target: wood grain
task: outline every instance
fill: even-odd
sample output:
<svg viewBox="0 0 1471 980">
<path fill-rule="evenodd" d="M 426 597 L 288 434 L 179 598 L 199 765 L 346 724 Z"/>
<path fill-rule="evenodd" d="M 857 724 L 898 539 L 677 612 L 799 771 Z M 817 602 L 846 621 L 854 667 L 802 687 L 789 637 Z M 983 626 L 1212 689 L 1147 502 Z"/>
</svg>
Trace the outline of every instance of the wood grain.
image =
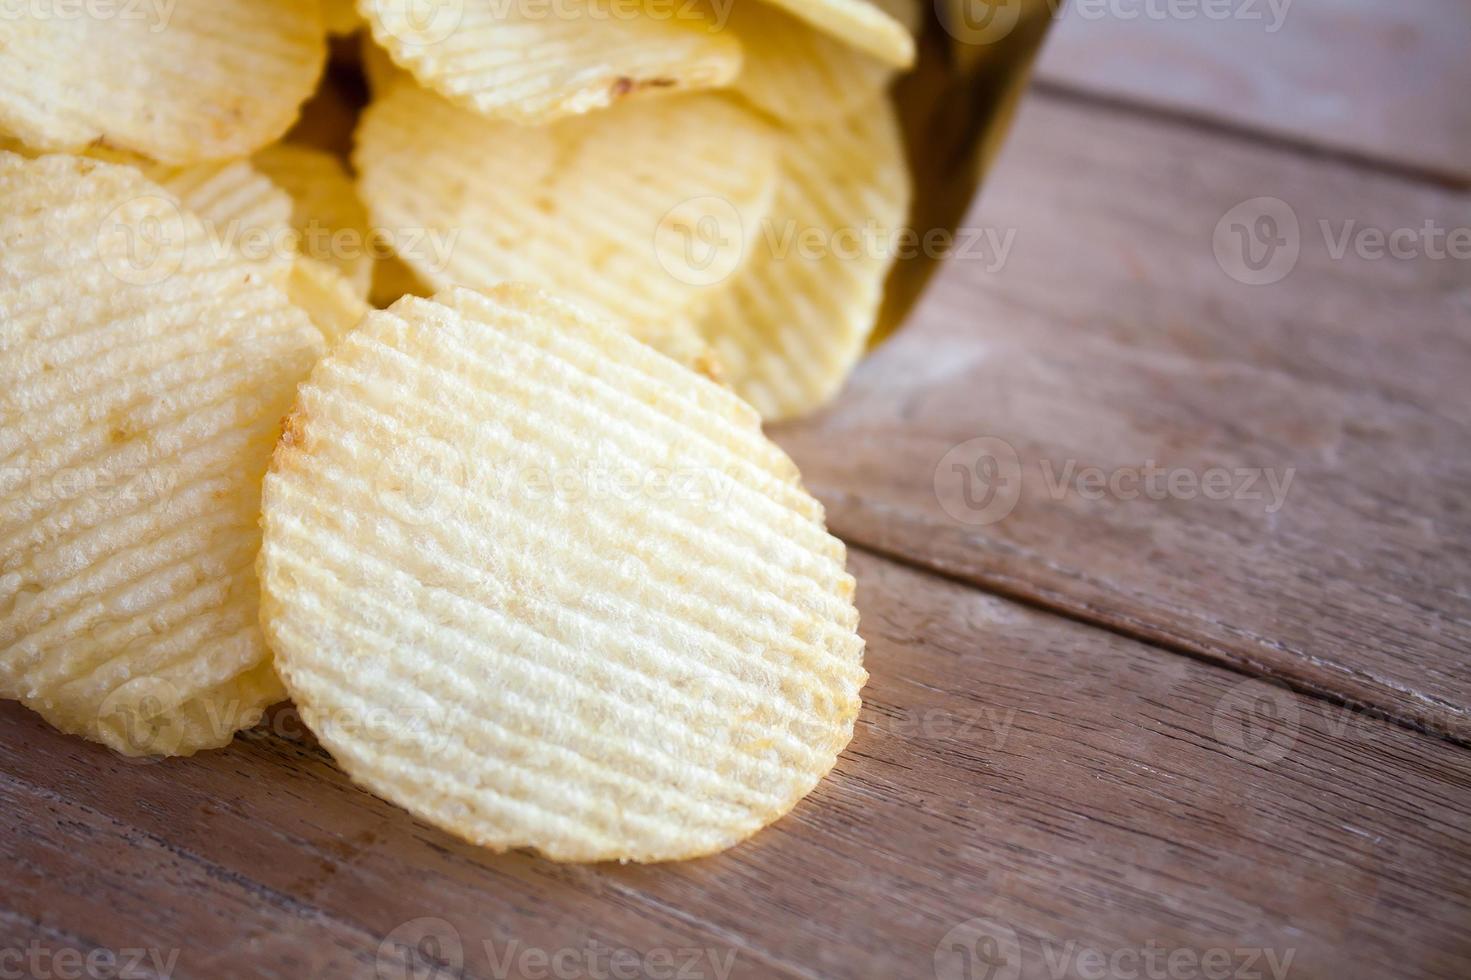
<svg viewBox="0 0 1471 980">
<path fill-rule="evenodd" d="M 1471 92 L 1471 7 L 1462 0 L 1406 0 L 1388 4 L 1373 0 L 1237 0 L 1213 7 L 1230 15 L 1223 19 L 1203 15 L 1204 4 L 1081 0 L 1063 5 L 1039 68 L 1039 77 L 1053 84 L 1162 108 L 1438 174 L 1464 185 L 1471 180 L 1471 101 L 1452 94 Z M 1174 17 L 1146 16 L 1146 10 L 1182 12 Z M 1273 6 L 1286 11 L 1279 20 Z"/>
<path fill-rule="evenodd" d="M 993 249 L 951 259 L 905 329 L 866 361 L 829 412 L 775 433 L 797 460 L 840 535 L 1135 636 L 1382 709 L 1440 734 L 1471 736 L 1471 390 L 1471 259 L 1333 257 L 1331 241 L 1347 225 L 1385 229 L 1471 226 L 1471 197 L 1133 116 L 1033 95 L 969 225 L 1013 242 L 1004 265 Z M 1214 254 L 1213 229 L 1238 203 L 1263 196 L 1282 199 L 1300 219 L 1300 259 L 1280 283 L 1252 286 L 1231 279 Z M 991 466 L 1009 510 L 968 510 L 960 497 L 965 479 L 983 489 Z M 1011 480 L 975 448 L 1012 454 Z M 1172 486 L 1149 467 L 1181 474 Z"/>
<path fill-rule="evenodd" d="M 956 926 L 982 916 L 991 934 L 1017 933 L 1024 976 L 1048 976 L 1058 958 L 1156 948 L 1190 958 L 1220 947 L 1238 968 L 1248 956 L 1291 956 L 1289 977 L 1444 977 L 1471 970 L 1471 826 L 1471 754 L 1441 742 L 860 553 L 853 555 L 872 677 L 858 734 L 833 775 L 795 812 L 747 844 L 714 858 L 665 866 L 557 866 L 526 855 L 491 856 L 415 822 L 399 810 L 353 788 L 285 713 L 226 750 L 155 764 L 128 763 L 97 746 L 57 734 L 16 704 L 0 705 L 0 856 L 8 870 L 0 904 L 0 935 L 35 937 L 44 948 L 178 950 L 176 976 L 448 976 L 457 941 L 468 976 L 492 976 L 505 955 L 531 976 L 537 951 L 573 950 L 564 965 L 585 964 L 588 944 L 657 976 L 665 955 L 717 977 L 728 956 L 733 976 L 931 977 L 936 948 Z M 939 975 L 961 976 L 953 951 Z"/>
</svg>

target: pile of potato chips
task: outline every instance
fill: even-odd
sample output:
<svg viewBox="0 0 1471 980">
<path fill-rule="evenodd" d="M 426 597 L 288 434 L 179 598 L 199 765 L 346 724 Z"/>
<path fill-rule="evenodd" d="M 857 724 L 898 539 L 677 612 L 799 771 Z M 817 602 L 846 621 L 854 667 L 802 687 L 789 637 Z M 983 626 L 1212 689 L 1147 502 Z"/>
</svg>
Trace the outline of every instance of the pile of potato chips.
<svg viewBox="0 0 1471 980">
<path fill-rule="evenodd" d="M 873 332 L 911 190 L 888 84 L 913 61 L 920 8 L 905 0 L 298 0 L 175 0 L 168 4 L 29 4 L 0 16 L 0 691 L 56 724 L 128 755 L 182 755 L 223 745 L 289 694 L 320 741 L 356 781 L 437 825 L 492 848 L 530 847 L 559 860 L 663 860 L 727 848 L 788 811 L 828 771 L 851 736 L 866 675 L 845 555 L 790 462 L 760 425 L 816 409 L 839 389 Z"/>
</svg>

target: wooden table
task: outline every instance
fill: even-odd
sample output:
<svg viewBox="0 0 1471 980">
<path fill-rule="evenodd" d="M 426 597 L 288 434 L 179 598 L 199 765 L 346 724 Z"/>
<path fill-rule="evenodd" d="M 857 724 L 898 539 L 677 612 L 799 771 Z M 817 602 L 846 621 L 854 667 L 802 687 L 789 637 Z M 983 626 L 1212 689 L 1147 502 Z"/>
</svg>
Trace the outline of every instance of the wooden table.
<svg viewBox="0 0 1471 980">
<path fill-rule="evenodd" d="M 779 432 L 851 547 L 872 677 L 857 735 L 831 778 L 779 825 L 720 857 L 667 866 L 559 866 L 524 855 L 488 856 L 353 788 L 286 710 L 226 750 L 162 764 L 134 763 L 53 731 L 16 704 L 0 704 L 0 951 L 106 950 L 187 976 L 488 976 L 1113 977 L 1467 977 L 1471 964 L 1471 257 L 1436 256 L 1432 234 L 1471 226 L 1471 8 L 1462 0 L 1296 0 L 1277 32 L 1258 22 L 1062 15 L 1010 143 L 966 226 L 994 231 L 1010 249 L 950 261 L 905 330 L 868 360 L 831 411 Z M 1378 256 L 1362 229 L 1425 230 L 1398 236 L 1401 257 Z M 0 957 L 6 977 L 32 968 Z"/>
</svg>

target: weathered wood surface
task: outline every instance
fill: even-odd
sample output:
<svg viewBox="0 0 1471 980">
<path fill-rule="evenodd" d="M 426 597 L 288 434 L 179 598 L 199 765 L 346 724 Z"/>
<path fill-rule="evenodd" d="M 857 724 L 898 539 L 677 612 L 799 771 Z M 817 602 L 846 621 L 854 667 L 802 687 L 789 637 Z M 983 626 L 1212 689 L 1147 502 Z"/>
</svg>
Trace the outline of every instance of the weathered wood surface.
<svg viewBox="0 0 1471 980">
<path fill-rule="evenodd" d="M 941 977 L 964 977 L 953 943 L 984 939 L 977 926 L 950 931 L 978 916 L 992 938 L 1019 937 L 1021 976 L 1048 976 L 1057 962 L 1159 951 L 1189 960 L 1220 948 L 1234 969 L 1286 961 L 1292 977 L 1448 977 L 1471 969 L 1471 824 L 1471 754 L 1456 746 L 860 553 L 853 555 L 872 677 L 856 741 L 821 788 L 778 825 L 722 856 L 666 866 L 559 866 L 523 855 L 493 856 L 417 823 L 401 811 L 353 788 L 286 714 L 225 751 L 143 765 L 53 731 L 16 704 L 0 705 L 0 858 L 6 867 L 0 933 L 51 948 L 177 951 L 176 976 L 451 976 L 425 962 L 404 963 L 399 943 L 453 961 L 457 941 L 467 975 L 489 976 L 510 952 L 512 975 L 535 975 L 540 949 L 582 969 L 589 944 L 658 976 L 666 955 L 713 978 L 727 962 L 733 976 L 928 977 L 942 948 Z"/>
<path fill-rule="evenodd" d="M 1383 709 L 1441 734 L 1471 734 L 1471 197 L 1140 116 L 1033 95 L 968 225 L 1010 249 L 986 246 L 947 263 L 906 328 L 866 361 L 835 405 L 819 417 L 778 430 L 841 536 L 1136 636 Z M 1276 197 L 1296 213 L 1300 257 L 1280 282 L 1247 286 L 1250 269 L 1212 246 L 1215 228 L 1239 221 L 1255 236 L 1259 213 L 1226 218 L 1242 201 Z M 1375 258 L 1370 247 L 1333 255 L 1344 231 L 1422 229 L 1427 221 L 1465 235 L 1464 257 Z M 988 483 L 998 495 L 983 508 Z"/>
<path fill-rule="evenodd" d="M 1466 185 L 1471 182 L 1471 72 L 1471 6 L 1461 0 L 1232 0 L 1222 3 L 1164 0 L 1076 0 L 1062 5 L 1039 68 L 1044 82 L 1270 134 L 1281 138 L 1377 160 Z"/>
</svg>

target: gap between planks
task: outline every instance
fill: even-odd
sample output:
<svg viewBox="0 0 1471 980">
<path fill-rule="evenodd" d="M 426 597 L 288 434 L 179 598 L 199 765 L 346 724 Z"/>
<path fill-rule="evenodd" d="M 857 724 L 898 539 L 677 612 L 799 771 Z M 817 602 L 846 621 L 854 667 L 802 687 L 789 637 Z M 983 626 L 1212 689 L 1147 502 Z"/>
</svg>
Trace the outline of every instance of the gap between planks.
<svg viewBox="0 0 1471 980">
<path fill-rule="evenodd" d="M 1077 603 L 1052 602 L 1047 599 L 1048 590 L 1042 587 L 1022 584 L 1011 588 L 1000 578 L 976 579 L 915 557 L 838 534 L 850 551 L 858 551 L 906 568 L 982 593 L 996 596 L 1030 609 L 1115 635 L 1166 653 L 1178 656 L 1243 677 L 1270 681 L 1308 698 L 1361 713 L 1369 718 L 1388 723 L 1421 736 L 1447 742 L 1461 748 L 1471 748 L 1471 738 L 1463 738 L 1447 731 L 1440 731 L 1366 703 L 1360 702 L 1272 671 L 1269 665 L 1256 663 L 1225 651 L 1215 655 L 1181 641 L 1172 641 L 1164 631 L 1141 623 L 1135 629 L 1122 617 L 1088 616 Z"/>
<path fill-rule="evenodd" d="M 1458 192 L 1471 190 L 1471 178 L 1429 165 L 1415 165 L 1378 156 L 1372 153 L 1333 145 L 1309 138 L 1297 138 L 1263 129 L 1248 123 L 1210 117 L 1189 109 L 1147 103 L 1128 96 L 1100 92 L 1056 79 L 1037 77 L 1032 80 L 1030 93 L 1057 102 L 1083 108 L 1100 108 L 1240 142 L 1359 170 L 1367 174 L 1390 177 L 1443 190 Z"/>
</svg>

